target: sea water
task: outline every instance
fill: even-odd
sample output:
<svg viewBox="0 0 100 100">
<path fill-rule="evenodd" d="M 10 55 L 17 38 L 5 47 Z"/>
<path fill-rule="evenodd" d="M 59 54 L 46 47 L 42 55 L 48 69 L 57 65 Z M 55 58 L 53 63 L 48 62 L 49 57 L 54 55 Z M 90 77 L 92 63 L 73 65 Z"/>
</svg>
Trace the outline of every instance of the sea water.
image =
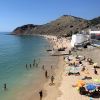
<svg viewBox="0 0 100 100">
<path fill-rule="evenodd" d="M 0 33 L 0 100 L 15 100 L 16 95 L 15 94 L 24 88 L 36 82 L 35 80 L 39 77 L 39 72 L 36 67 L 32 65 L 30 69 L 29 63 L 30 64 L 33 64 L 34 58 L 38 64 L 44 56 L 48 56 L 46 49 L 47 49 L 49 45 L 47 41 L 42 37 L 38 36 L 22 36 L 10 35 L 6 35 L 9 33 Z M 8 90 L 4 91 L 4 86 L 5 82 L 7 85 L 7 89 Z M 27 64 L 28 65 L 28 69 L 24 66 Z M 32 83 L 31 81 L 32 79 Z"/>
</svg>

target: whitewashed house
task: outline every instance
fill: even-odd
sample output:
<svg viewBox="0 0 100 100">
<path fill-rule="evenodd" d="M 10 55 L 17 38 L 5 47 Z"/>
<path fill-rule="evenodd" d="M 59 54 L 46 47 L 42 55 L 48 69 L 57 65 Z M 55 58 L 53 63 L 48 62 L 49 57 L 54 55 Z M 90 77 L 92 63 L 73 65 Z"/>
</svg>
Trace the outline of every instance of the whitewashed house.
<svg viewBox="0 0 100 100">
<path fill-rule="evenodd" d="M 72 34 L 71 45 L 72 47 L 84 44 L 84 42 L 85 42 L 89 39 L 87 35 L 81 34 L 74 34 L 73 36 Z"/>
</svg>

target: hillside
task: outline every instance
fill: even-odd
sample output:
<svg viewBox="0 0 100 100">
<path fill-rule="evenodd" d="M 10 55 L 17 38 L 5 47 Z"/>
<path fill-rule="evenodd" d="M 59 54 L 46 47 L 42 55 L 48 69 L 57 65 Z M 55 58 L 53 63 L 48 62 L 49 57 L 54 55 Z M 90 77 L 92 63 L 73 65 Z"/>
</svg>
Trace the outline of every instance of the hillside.
<svg viewBox="0 0 100 100">
<path fill-rule="evenodd" d="M 100 17 L 96 17 L 98 18 L 95 18 L 91 20 L 90 19 L 90 24 L 93 26 L 98 26 L 99 23 L 100 25 Z"/>
<path fill-rule="evenodd" d="M 69 36 L 75 33 L 77 33 L 77 32 L 82 30 L 83 29 L 87 28 L 92 25 L 96 25 L 100 23 L 99 22 L 100 20 L 98 20 L 98 23 L 95 23 L 95 21 L 93 21 L 98 19 L 89 20 L 86 20 L 81 18 L 67 15 L 64 15 L 55 20 L 43 25 L 34 25 L 32 24 L 24 25 L 15 29 L 13 32 L 13 34 L 20 35 L 29 35 L 38 34 L 42 34 L 57 35 L 62 35 Z"/>
</svg>

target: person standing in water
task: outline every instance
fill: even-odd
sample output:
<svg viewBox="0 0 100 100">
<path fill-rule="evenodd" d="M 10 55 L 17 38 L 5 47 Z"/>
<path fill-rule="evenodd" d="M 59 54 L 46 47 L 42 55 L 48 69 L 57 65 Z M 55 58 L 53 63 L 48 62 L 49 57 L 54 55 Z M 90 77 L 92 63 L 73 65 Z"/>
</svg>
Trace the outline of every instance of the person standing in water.
<svg viewBox="0 0 100 100">
<path fill-rule="evenodd" d="M 34 58 L 33 65 L 34 67 L 35 65 L 35 60 Z"/>
<path fill-rule="evenodd" d="M 38 67 L 38 63 L 36 63 L 36 67 Z"/>
<path fill-rule="evenodd" d="M 27 64 L 26 65 L 26 69 L 28 69 Z"/>
<path fill-rule="evenodd" d="M 30 67 L 31 69 L 31 65 L 30 63 Z"/>
<path fill-rule="evenodd" d="M 7 86 L 5 82 L 4 87 L 4 91 L 7 90 Z"/>
</svg>

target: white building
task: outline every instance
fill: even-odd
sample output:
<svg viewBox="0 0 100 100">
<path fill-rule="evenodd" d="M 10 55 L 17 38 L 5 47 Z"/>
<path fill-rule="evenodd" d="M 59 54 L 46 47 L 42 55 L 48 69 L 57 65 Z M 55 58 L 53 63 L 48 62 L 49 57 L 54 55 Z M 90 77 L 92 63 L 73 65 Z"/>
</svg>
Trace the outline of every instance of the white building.
<svg viewBox="0 0 100 100">
<path fill-rule="evenodd" d="M 81 45 L 88 40 L 88 39 L 87 35 L 81 34 L 74 34 L 76 35 L 72 35 L 71 46 L 73 47 L 79 45 Z"/>
<path fill-rule="evenodd" d="M 90 34 L 92 39 L 100 39 L 100 29 L 89 29 L 89 34 Z"/>
</svg>

